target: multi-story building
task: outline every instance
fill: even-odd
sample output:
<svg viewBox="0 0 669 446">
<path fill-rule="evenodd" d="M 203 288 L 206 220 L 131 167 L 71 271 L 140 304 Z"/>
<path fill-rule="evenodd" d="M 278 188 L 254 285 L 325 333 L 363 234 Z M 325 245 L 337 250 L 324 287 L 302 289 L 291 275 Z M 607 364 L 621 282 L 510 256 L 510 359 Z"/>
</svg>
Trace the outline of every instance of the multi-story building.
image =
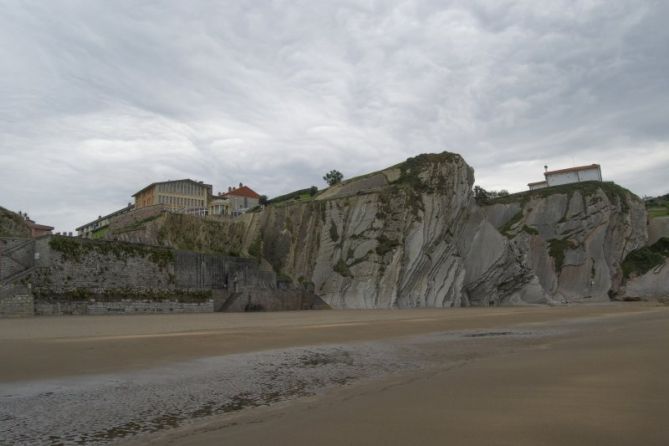
<svg viewBox="0 0 669 446">
<path fill-rule="evenodd" d="M 127 206 L 121 209 L 104 216 L 100 216 L 96 219 L 77 228 L 76 229 L 79 237 L 86 238 L 99 238 L 105 235 L 104 234 L 107 227 L 108 228 L 112 218 L 132 211 L 136 207 L 130 203 Z"/>
<path fill-rule="evenodd" d="M 167 208 L 175 210 L 190 210 L 207 209 L 209 200 L 212 194 L 212 186 L 204 183 L 188 179 L 177 180 L 153 183 L 134 194 L 136 209 L 154 205 L 163 205 Z"/>
<path fill-rule="evenodd" d="M 240 183 L 238 188 L 229 187 L 227 193 L 222 195 L 230 200 L 230 210 L 233 215 L 239 215 L 256 206 L 259 205 L 260 195 L 248 187 Z"/>
</svg>

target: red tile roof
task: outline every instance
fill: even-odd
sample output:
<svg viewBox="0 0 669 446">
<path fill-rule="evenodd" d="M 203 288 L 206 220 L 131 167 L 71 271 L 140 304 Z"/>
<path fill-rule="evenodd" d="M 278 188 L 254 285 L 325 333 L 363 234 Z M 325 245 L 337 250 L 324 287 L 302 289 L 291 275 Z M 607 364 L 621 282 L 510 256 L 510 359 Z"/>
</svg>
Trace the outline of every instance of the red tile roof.
<svg viewBox="0 0 669 446">
<path fill-rule="evenodd" d="M 259 199 L 261 196 L 247 186 L 242 186 L 226 193 L 222 196 L 239 196 L 243 197 Z"/>
<path fill-rule="evenodd" d="M 27 220 L 26 223 L 30 229 L 32 229 L 50 231 L 54 229 L 54 227 L 38 224 L 32 221 Z"/>
<path fill-rule="evenodd" d="M 551 171 L 547 171 L 543 174 L 546 176 L 548 175 L 555 174 L 566 173 L 579 171 L 583 170 L 587 170 L 595 168 L 600 168 L 600 164 L 591 164 L 593 165 L 580 166 L 564 169 Z"/>
</svg>

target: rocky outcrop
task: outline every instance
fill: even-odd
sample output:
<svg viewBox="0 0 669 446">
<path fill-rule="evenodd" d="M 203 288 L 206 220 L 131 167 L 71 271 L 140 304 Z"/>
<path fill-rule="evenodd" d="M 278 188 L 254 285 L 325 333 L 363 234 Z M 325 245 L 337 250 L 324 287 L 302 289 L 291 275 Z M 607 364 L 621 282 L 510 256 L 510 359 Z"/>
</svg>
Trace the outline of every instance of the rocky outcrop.
<svg viewBox="0 0 669 446">
<path fill-rule="evenodd" d="M 623 270 L 626 280 L 625 286 L 620 294 L 623 299 L 632 300 L 669 297 L 669 237 L 663 237 L 652 244 L 633 251 L 626 257 L 623 263 Z"/>
<path fill-rule="evenodd" d="M 593 182 L 561 186 L 507 197 L 485 208 L 489 219 L 508 240 L 520 263 L 531 271 L 532 281 L 542 289 L 549 300 L 558 301 L 606 301 L 617 294 L 623 281 L 622 262 L 628 253 L 643 246 L 646 241 L 646 212 L 642 201 L 628 191 L 613 184 Z"/>
<path fill-rule="evenodd" d="M 662 298 L 663 297 L 669 297 L 669 259 L 663 262 L 642 275 L 632 278 L 627 282 L 623 295 L 623 299 L 629 300 Z"/>
<path fill-rule="evenodd" d="M 269 266 L 281 277 L 310 286 L 329 305 L 339 308 L 391 308 L 476 306 L 606 300 L 618 291 L 623 277 L 620 264 L 628 252 L 644 245 L 647 237 L 645 208 L 639 198 L 616 185 L 604 183 L 581 183 L 508 196 L 491 203 L 477 204 L 472 193 L 473 171 L 458 154 L 444 153 L 418 156 L 396 166 L 338 184 L 312 197 L 301 196 L 234 219 L 216 219 L 167 214 L 131 231 L 113 233 L 109 236 L 179 248 L 253 257 Z"/>
<path fill-rule="evenodd" d="M 17 238 L 22 238 L 20 237 L 28 238 L 31 236 L 31 232 L 25 221 L 21 216 L 2 207 L 0 207 L 0 237 Z"/>
</svg>

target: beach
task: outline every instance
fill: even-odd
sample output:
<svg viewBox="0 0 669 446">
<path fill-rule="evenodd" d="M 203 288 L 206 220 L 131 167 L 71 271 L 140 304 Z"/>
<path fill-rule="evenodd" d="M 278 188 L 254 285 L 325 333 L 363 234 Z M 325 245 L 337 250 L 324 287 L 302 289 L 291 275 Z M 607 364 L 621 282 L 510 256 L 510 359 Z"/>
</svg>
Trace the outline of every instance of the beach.
<svg viewBox="0 0 669 446">
<path fill-rule="evenodd" d="M 182 445 L 247 444 L 622 444 L 666 444 L 669 436 L 664 420 L 669 404 L 669 359 L 665 353 L 669 335 L 669 308 L 646 302 L 580 306 L 288 312 L 274 313 L 75 317 L 0 320 L 0 444 L 159 444 Z"/>
</svg>

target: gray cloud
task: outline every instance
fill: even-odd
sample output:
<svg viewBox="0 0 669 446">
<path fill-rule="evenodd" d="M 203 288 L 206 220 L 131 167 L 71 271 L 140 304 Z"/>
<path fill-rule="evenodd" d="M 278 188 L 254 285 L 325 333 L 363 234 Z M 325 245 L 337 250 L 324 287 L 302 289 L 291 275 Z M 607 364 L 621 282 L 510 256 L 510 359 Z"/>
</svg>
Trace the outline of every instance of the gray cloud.
<svg viewBox="0 0 669 446">
<path fill-rule="evenodd" d="M 527 182 L 540 179 L 544 163 L 556 168 L 582 163 L 601 162 L 605 176 L 641 194 L 667 193 L 665 174 L 669 165 L 669 60 L 666 56 L 669 45 L 669 5 L 653 0 L 584 1 L 305 1 L 63 1 L 5 1 L 0 18 L 0 160 L 4 178 L 0 185 L 0 205 L 16 210 L 27 210 L 37 219 L 65 231 L 129 202 L 131 194 L 152 181 L 188 177 L 211 182 L 218 191 L 241 181 L 270 196 L 314 184 L 322 186 L 321 174 L 334 167 L 351 176 L 387 166 L 419 153 L 446 150 L 461 153 L 476 170 L 477 182 L 487 188 L 522 190 Z"/>
</svg>

